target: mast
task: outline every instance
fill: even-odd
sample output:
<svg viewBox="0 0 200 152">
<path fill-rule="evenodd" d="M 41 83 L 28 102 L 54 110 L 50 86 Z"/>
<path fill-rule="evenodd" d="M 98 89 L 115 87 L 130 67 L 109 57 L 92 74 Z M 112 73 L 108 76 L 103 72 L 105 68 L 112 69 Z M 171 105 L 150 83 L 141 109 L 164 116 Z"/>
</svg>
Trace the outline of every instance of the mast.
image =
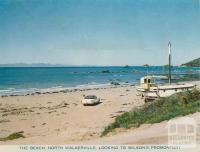
<svg viewBox="0 0 200 152">
<path fill-rule="evenodd" d="M 168 74 L 169 84 L 171 84 L 171 43 L 169 41 L 168 45 L 169 55 L 169 67 L 168 70 L 169 68 Z"/>
</svg>

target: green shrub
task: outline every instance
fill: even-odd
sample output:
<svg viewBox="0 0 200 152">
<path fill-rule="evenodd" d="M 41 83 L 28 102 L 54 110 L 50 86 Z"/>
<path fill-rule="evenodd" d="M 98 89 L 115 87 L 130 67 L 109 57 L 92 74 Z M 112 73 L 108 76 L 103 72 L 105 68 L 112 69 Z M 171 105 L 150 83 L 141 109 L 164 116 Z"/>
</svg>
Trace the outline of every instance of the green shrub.
<svg viewBox="0 0 200 152">
<path fill-rule="evenodd" d="M 2 138 L 0 138 L 0 141 L 15 140 L 14 139 L 22 138 L 26 138 L 25 137 L 22 133 L 18 132 L 15 133 L 13 133 L 6 137 Z"/>
<path fill-rule="evenodd" d="M 117 128 L 125 128 L 125 129 L 133 127 L 138 127 L 142 124 L 152 123 L 156 123 L 173 118 L 179 116 L 183 115 L 182 116 L 199 111 L 200 111 L 200 91 L 196 89 L 194 89 L 191 91 L 181 92 L 166 98 L 161 98 L 154 101 L 150 103 L 146 103 L 146 104 L 139 108 L 134 109 L 130 112 L 126 112 L 120 116 L 116 117 L 115 122 L 107 126 L 103 131 L 101 136 L 103 136 L 107 134 Z"/>
</svg>

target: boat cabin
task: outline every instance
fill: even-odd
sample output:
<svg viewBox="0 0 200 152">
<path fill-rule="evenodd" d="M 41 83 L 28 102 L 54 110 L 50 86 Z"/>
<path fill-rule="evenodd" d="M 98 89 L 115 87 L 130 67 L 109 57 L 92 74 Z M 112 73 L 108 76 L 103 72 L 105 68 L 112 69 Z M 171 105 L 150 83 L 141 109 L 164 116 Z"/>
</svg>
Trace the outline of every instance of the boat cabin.
<svg viewBox="0 0 200 152">
<path fill-rule="evenodd" d="M 153 81 L 152 77 L 151 77 L 145 76 L 147 77 L 143 77 L 140 79 L 140 83 L 143 84 L 149 83 L 153 82 Z"/>
<path fill-rule="evenodd" d="M 144 76 L 146 77 L 142 77 L 140 80 L 140 87 L 144 88 L 145 89 L 149 89 L 151 87 L 155 86 L 155 82 L 154 84 L 155 79 L 153 77 L 149 76 Z"/>
</svg>

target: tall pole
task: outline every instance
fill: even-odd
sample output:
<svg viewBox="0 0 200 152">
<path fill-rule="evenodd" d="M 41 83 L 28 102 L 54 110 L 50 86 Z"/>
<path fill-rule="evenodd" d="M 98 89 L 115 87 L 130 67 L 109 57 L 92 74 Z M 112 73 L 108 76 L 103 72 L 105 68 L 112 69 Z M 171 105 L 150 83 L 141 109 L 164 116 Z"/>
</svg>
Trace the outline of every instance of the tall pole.
<svg viewBox="0 0 200 152">
<path fill-rule="evenodd" d="M 169 41 L 168 45 L 169 55 L 169 69 L 168 67 L 169 71 L 168 75 L 169 83 L 170 85 L 171 83 L 171 43 Z"/>
</svg>

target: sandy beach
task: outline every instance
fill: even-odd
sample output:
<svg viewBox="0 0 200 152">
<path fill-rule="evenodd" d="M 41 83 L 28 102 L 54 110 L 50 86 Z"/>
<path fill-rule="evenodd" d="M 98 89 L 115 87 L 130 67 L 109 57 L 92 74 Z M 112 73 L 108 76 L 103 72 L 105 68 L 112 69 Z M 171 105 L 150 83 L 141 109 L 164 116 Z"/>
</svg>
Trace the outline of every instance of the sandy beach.
<svg viewBox="0 0 200 152">
<path fill-rule="evenodd" d="M 0 138 L 5 137 L 15 132 L 22 132 L 25 137 L 10 141 L 0 142 L 1 145 L 14 144 L 145 144 L 150 143 L 162 144 L 167 142 L 167 134 L 165 126 L 167 122 L 162 122 L 158 124 L 148 125 L 150 124 L 143 125 L 139 128 L 125 131 L 119 129 L 119 132 L 102 138 L 100 136 L 105 126 L 114 121 L 115 117 L 122 114 L 126 111 L 130 111 L 132 108 L 140 106 L 144 104 L 144 101 L 133 85 L 126 85 L 128 86 L 123 86 L 104 88 L 99 88 L 68 91 L 66 92 L 58 92 L 43 94 L 38 93 L 33 95 L 23 96 L 16 96 L 0 97 Z M 101 98 L 101 103 L 95 106 L 83 106 L 81 102 L 84 95 L 90 95 L 93 94 Z M 196 113 L 189 116 L 196 119 L 200 117 L 200 113 Z M 199 86 L 200 82 L 199 81 L 193 82 Z"/>
</svg>

